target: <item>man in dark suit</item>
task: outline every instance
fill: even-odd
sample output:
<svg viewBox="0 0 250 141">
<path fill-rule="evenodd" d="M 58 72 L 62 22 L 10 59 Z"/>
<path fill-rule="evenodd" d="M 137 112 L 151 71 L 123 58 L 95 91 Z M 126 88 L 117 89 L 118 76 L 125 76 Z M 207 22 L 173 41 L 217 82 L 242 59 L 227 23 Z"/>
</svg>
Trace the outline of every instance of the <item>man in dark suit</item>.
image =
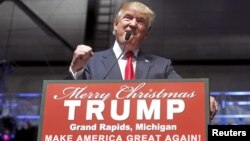
<svg viewBox="0 0 250 141">
<path fill-rule="evenodd" d="M 151 28 L 151 24 L 154 20 L 155 16 L 154 12 L 147 6 L 140 2 L 137 1 L 133 2 L 127 2 L 122 5 L 119 10 L 115 18 L 114 23 L 113 31 L 116 38 L 115 42 L 113 47 L 107 50 L 99 52 L 93 53 L 91 47 L 84 45 L 78 45 L 74 53 L 70 68 L 71 76 L 72 79 L 104 80 L 105 79 L 125 79 L 126 77 L 125 71 L 126 65 L 126 59 L 125 54 L 130 51 L 134 52 L 132 64 L 134 72 L 132 79 L 180 79 L 180 76 L 175 70 L 170 61 L 172 60 L 149 54 L 145 54 L 140 48 L 140 45 L 147 36 Z M 214 97 L 210 97 L 210 101 L 211 119 L 218 110 L 217 103 L 214 98 Z"/>
</svg>

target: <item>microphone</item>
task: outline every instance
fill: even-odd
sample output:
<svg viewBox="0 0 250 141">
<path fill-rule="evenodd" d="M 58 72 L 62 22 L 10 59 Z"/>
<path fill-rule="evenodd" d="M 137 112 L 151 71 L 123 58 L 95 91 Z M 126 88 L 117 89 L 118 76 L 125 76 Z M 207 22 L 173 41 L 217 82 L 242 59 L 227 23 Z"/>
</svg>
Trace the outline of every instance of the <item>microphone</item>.
<svg viewBox="0 0 250 141">
<path fill-rule="evenodd" d="M 112 70 L 114 67 L 118 62 L 118 61 L 121 57 L 125 50 L 125 48 L 127 44 L 127 42 L 131 36 L 132 33 L 130 32 L 126 32 L 125 38 L 125 42 L 126 41 L 122 51 L 118 58 L 117 57 L 116 61 L 107 73 L 104 77 L 103 80 L 105 80 L 108 75 Z"/>
<path fill-rule="evenodd" d="M 128 41 L 132 33 L 130 32 L 126 32 L 125 39 L 127 41 Z M 124 49 L 126 45 L 127 44 L 125 44 Z M 127 43 L 127 42 L 126 41 L 126 43 Z"/>
</svg>

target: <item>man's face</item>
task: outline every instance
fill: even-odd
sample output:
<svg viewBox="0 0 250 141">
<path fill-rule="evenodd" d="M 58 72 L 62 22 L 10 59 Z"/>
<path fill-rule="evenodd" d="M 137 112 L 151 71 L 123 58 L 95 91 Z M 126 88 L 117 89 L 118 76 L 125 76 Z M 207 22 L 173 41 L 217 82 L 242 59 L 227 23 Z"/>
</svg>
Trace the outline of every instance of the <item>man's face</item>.
<svg viewBox="0 0 250 141">
<path fill-rule="evenodd" d="M 117 41 L 122 45 L 124 45 L 126 32 L 131 32 L 132 34 L 130 38 L 127 43 L 126 48 L 130 50 L 133 50 L 139 48 L 140 43 L 145 39 L 148 33 L 148 20 L 146 16 L 133 10 L 125 10 L 118 20 L 114 22 L 114 28 L 116 35 Z"/>
</svg>

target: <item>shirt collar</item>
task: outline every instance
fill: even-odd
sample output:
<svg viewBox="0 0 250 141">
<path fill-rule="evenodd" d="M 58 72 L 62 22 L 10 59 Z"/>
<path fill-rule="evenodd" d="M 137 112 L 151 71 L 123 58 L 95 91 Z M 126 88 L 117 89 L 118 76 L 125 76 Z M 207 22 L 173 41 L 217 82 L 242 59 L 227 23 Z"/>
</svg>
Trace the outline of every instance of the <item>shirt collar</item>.
<svg viewBox="0 0 250 141">
<path fill-rule="evenodd" d="M 120 46 L 116 40 L 113 47 L 113 50 L 115 54 L 116 58 L 118 58 L 122 52 L 123 49 L 124 48 Z M 140 49 L 135 49 L 137 50 L 133 50 L 135 57 L 137 57 L 139 50 Z M 126 52 L 124 52 L 122 56 L 122 59 L 123 57 Z"/>
</svg>

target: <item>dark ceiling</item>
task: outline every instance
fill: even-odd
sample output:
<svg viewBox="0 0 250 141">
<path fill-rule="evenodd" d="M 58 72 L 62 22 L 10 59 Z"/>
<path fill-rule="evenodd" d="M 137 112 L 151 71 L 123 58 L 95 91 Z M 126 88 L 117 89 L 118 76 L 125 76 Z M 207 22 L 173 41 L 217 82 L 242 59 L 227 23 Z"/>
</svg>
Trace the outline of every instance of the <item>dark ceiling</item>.
<svg viewBox="0 0 250 141">
<path fill-rule="evenodd" d="M 156 20 L 153 25 L 152 31 L 144 45 L 145 50 L 155 53 L 162 56 L 171 58 L 177 61 L 192 60 L 249 60 L 250 45 L 250 20 L 249 16 L 250 12 L 250 2 L 245 0 L 239 1 L 232 0 L 210 1 L 200 1 L 196 0 L 188 1 L 162 0 L 160 1 L 144 1 L 156 12 L 157 16 Z M 77 44 L 84 43 L 85 27 L 85 20 L 87 16 L 87 1 L 77 0 L 72 1 L 46 0 L 10 0 L 1 2 L 0 7 L 0 14 L 1 18 L 0 25 L 0 39 L 1 51 L 0 55 L 1 59 L 5 59 L 11 62 L 25 62 L 35 63 L 50 62 L 56 64 L 70 61 L 74 49 Z M 86 27 L 87 29 L 92 27 Z"/>
</svg>

